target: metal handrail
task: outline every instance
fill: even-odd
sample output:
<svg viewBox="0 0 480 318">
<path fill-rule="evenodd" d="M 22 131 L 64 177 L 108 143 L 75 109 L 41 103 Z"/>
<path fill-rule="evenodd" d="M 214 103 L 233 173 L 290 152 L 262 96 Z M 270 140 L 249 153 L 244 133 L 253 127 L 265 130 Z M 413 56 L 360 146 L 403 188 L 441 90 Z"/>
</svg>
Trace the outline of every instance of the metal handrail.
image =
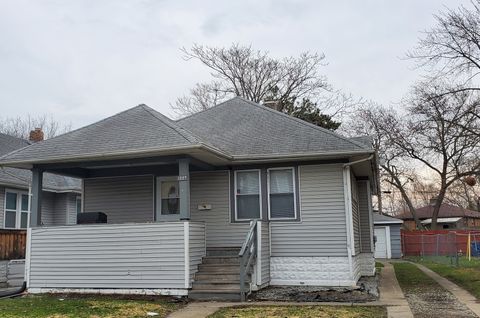
<svg viewBox="0 0 480 318">
<path fill-rule="evenodd" d="M 248 232 L 239 254 L 240 262 L 240 288 L 241 300 L 243 303 L 246 299 L 246 295 L 247 291 L 245 287 L 246 276 L 248 275 L 251 270 L 251 267 L 253 259 L 256 258 L 256 254 L 258 249 L 257 244 L 257 220 L 252 220 L 250 226 L 250 228 Z"/>
</svg>

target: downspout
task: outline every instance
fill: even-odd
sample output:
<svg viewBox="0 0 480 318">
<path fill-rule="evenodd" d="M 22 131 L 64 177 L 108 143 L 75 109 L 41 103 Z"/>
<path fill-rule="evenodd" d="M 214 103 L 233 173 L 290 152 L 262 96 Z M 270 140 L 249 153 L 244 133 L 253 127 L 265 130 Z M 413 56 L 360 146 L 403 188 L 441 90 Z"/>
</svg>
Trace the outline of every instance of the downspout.
<svg viewBox="0 0 480 318">
<path fill-rule="evenodd" d="M 351 189 L 351 176 L 350 167 L 351 165 L 371 160 L 374 157 L 371 154 L 369 157 L 351 162 L 347 163 L 343 165 L 343 175 L 345 206 L 346 219 L 346 223 L 347 231 L 346 229 L 347 239 L 347 255 L 348 259 L 350 276 L 353 282 L 354 279 L 353 266 L 354 243 L 353 226 L 352 198 Z"/>
</svg>

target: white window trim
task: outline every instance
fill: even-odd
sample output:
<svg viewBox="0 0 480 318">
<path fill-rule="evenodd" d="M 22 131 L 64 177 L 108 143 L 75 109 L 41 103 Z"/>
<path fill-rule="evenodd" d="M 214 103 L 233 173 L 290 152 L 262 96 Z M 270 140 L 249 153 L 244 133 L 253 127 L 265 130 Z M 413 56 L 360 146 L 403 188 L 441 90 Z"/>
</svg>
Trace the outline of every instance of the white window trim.
<svg viewBox="0 0 480 318">
<path fill-rule="evenodd" d="M 156 201 L 156 210 L 155 208 L 156 218 L 157 222 L 166 221 L 173 221 L 180 220 L 180 213 L 178 214 L 162 215 L 161 210 L 162 212 L 161 183 L 167 181 L 178 181 L 178 176 L 159 176 L 161 177 L 156 177 L 156 191 L 155 195 Z M 178 199 L 180 200 L 180 196 Z"/>
<path fill-rule="evenodd" d="M 269 220 L 297 220 L 298 215 L 297 206 L 297 190 L 296 179 L 295 168 L 293 167 L 274 167 L 276 168 L 271 168 L 267 169 L 267 192 L 268 210 L 268 214 Z M 294 216 L 293 218 L 287 217 L 272 217 L 271 214 L 270 192 L 270 171 L 272 171 L 273 170 L 292 170 L 293 186 L 294 208 Z"/>
<path fill-rule="evenodd" d="M 262 206 L 262 197 L 261 176 L 261 170 L 259 169 L 251 169 L 247 170 L 235 170 L 234 173 L 234 207 L 235 211 L 234 215 L 235 221 L 249 221 L 253 219 L 240 219 L 238 218 L 237 203 L 237 172 L 257 172 L 258 174 L 259 188 L 259 210 L 260 214 L 258 219 L 262 219 L 262 213 L 263 215 Z"/>
<path fill-rule="evenodd" d="M 4 197 L 4 204 L 3 217 L 4 215 L 3 224 L 3 228 L 5 229 L 25 229 L 29 227 L 30 215 L 30 211 L 24 211 L 21 209 L 22 199 L 22 195 L 27 195 L 25 196 L 29 197 L 29 195 L 27 191 L 15 189 L 10 189 L 6 188 L 5 190 Z M 17 208 L 15 211 L 15 227 L 6 227 L 6 212 L 13 212 L 13 210 L 9 209 L 8 210 L 6 206 L 7 202 L 7 193 L 13 193 L 17 194 Z M 26 228 L 22 228 L 21 225 L 21 217 L 22 213 L 24 213 L 27 212 L 27 226 Z M 27 208 L 29 209 L 30 207 L 30 203 L 29 201 Z M 29 200 L 30 202 L 30 197 Z"/>
</svg>

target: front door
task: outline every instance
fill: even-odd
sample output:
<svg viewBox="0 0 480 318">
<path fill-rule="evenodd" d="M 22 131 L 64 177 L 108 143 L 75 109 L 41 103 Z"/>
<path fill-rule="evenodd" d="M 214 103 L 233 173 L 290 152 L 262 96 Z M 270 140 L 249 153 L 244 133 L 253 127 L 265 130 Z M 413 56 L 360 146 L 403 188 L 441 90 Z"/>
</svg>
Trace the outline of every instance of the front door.
<svg viewBox="0 0 480 318">
<path fill-rule="evenodd" d="M 172 221 L 180 219 L 180 201 L 179 182 L 177 176 L 173 177 L 157 177 L 156 198 L 156 213 L 157 221 Z"/>
</svg>

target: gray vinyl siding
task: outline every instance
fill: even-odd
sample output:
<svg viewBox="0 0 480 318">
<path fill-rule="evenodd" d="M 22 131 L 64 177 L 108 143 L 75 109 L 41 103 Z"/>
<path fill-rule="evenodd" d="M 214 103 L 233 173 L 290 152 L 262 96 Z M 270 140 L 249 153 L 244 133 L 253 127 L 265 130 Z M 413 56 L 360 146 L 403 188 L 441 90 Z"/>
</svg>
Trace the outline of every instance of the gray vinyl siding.
<svg viewBox="0 0 480 318">
<path fill-rule="evenodd" d="M 90 179 L 84 179 L 84 212 L 103 212 L 107 214 L 107 223 L 113 223 L 140 222 L 154 221 L 153 201 L 154 200 L 153 187 L 153 176 L 130 176 L 128 177 L 118 177 Z"/>
<path fill-rule="evenodd" d="M 342 164 L 326 164 L 324 165 L 308 165 L 299 167 L 300 201 L 301 222 L 271 222 L 271 256 L 276 257 L 287 257 L 340 256 L 347 256 L 346 241 L 347 243 L 345 203 L 344 196 Z"/>
<path fill-rule="evenodd" d="M 36 228 L 32 229 L 30 272 L 30 288 L 139 288 L 144 289 L 185 288 L 184 237 L 184 222 L 163 222 L 159 223 L 73 226 Z"/>
<path fill-rule="evenodd" d="M 42 225 L 48 226 L 55 225 L 59 225 L 55 223 L 56 216 L 55 218 L 55 193 L 43 191 L 42 196 L 41 209 L 41 219 Z"/>
<path fill-rule="evenodd" d="M 261 286 L 270 282 L 270 227 L 268 222 L 262 222 L 261 231 Z"/>
<path fill-rule="evenodd" d="M 68 198 L 67 193 L 59 193 L 54 195 L 54 203 L 53 224 L 56 225 L 66 225 L 67 223 L 67 203 L 68 205 L 67 196 Z"/>
<path fill-rule="evenodd" d="M 0 207 L 1 211 L 0 216 L 0 228 L 2 228 L 4 227 L 4 223 L 5 205 L 5 187 L 1 186 L 0 187 Z"/>
<path fill-rule="evenodd" d="M 394 258 L 400 258 L 402 257 L 401 244 L 401 235 L 400 230 L 401 226 L 400 224 L 396 224 L 394 225 L 390 225 L 390 232 L 391 252 L 391 257 Z"/>
<path fill-rule="evenodd" d="M 369 190 L 368 192 L 367 185 L 368 185 L 367 181 L 357 181 L 358 188 L 359 200 L 360 223 L 361 243 L 361 252 L 372 252 L 371 245 L 371 231 L 372 231 L 370 223 L 370 218 L 374 216 L 372 216 L 372 211 L 370 211 L 370 206 L 369 201 L 372 199 L 368 197 Z"/>
<path fill-rule="evenodd" d="M 249 223 L 230 223 L 230 216 L 229 171 L 218 171 L 216 172 L 210 172 L 192 173 L 190 182 L 191 206 L 191 221 L 204 221 L 206 225 L 207 241 L 207 247 L 241 247 L 248 231 Z M 211 210 L 198 210 L 199 204 L 211 204 Z"/>
<path fill-rule="evenodd" d="M 360 233 L 360 225 L 359 204 L 357 183 L 355 178 L 352 174 L 351 181 L 351 193 L 352 215 L 354 243 L 354 250 L 356 255 L 360 253 L 361 240 Z"/>
<path fill-rule="evenodd" d="M 67 224 L 72 225 L 77 224 L 77 210 L 76 201 L 78 195 L 79 197 L 79 194 L 74 193 L 70 193 L 68 194 L 67 195 Z"/>
<path fill-rule="evenodd" d="M 198 271 L 198 265 L 202 263 L 202 259 L 206 256 L 206 244 L 205 225 L 201 223 L 189 223 L 189 248 L 190 274 L 190 288 L 193 281 L 195 273 Z"/>
</svg>

